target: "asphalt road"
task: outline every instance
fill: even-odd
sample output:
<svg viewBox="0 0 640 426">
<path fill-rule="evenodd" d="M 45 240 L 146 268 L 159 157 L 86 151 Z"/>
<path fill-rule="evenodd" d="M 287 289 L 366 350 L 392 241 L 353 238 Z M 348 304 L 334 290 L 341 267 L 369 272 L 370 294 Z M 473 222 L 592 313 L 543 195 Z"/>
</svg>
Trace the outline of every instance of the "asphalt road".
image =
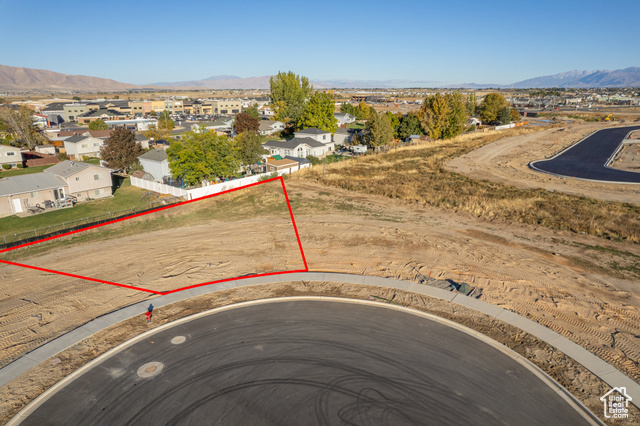
<svg viewBox="0 0 640 426">
<path fill-rule="evenodd" d="M 604 167 L 608 160 L 615 151 L 626 135 L 631 131 L 640 129 L 640 126 L 633 126 L 600 130 L 552 159 L 536 161 L 529 164 L 532 168 L 562 176 L 593 180 L 613 182 L 640 183 L 640 173 L 614 169 Z"/>
<path fill-rule="evenodd" d="M 256 305 L 224 311 L 172 327 L 127 348 L 81 375 L 38 407 L 22 424 L 91 425 L 321 425 L 506 424 L 519 425 L 586 424 L 585 420 L 553 390 L 524 367 L 496 349 L 460 331 L 425 318 L 381 307 L 321 301 L 292 301 Z M 140 367 L 150 362 L 161 362 L 162 370 L 145 370 L 152 377 L 139 377 Z M 179 336 L 186 338 L 182 344 L 175 344 L 170 341 Z"/>
</svg>

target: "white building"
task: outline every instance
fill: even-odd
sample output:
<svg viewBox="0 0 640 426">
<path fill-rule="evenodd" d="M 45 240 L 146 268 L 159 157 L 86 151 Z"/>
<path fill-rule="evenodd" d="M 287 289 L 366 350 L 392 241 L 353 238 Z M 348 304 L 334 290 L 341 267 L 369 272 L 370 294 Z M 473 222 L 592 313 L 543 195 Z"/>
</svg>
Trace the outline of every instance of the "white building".
<svg viewBox="0 0 640 426">
<path fill-rule="evenodd" d="M 12 167 L 17 167 L 18 164 L 22 164 L 22 156 L 20 148 L 6 145 L 0 145 L 0 167 L 6 163 Z"/>
<path fill-rule="evenodd" d="M 145 172 L 153 176 L 156 181 L 163 183 L 165 177 L 169 177 L 172 175 L 169 167 L 168 158 L 165 149 L 153 149 L 139 156 L 138 159 Z"/>
</svg>

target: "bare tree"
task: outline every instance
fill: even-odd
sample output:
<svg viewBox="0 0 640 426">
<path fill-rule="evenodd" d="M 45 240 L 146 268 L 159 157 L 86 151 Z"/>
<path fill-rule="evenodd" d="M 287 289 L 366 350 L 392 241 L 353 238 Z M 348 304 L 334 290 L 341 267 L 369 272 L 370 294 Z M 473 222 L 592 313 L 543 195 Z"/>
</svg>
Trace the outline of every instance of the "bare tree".
<svg viewBox="0 0 640 426">
<path fill-rule="evenodd" d="M 21 105 L 18 109 L 11 106 L 2 106 L 0 109 L 0 121 L 2 121 L 11 133 L 13 133 L 21 145 L 32 149 L 42 141 L 42 137 L 33 123 L 33 111 Z"/>
</svg>

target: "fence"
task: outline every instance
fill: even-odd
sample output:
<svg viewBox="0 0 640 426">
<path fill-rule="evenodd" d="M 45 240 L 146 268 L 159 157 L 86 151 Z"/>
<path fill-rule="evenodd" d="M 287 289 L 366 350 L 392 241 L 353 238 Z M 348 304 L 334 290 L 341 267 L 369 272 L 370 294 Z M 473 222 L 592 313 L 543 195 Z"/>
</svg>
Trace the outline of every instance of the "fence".
<svg viewBox="0 0 640 426">
<path fill-rule="evenodd" d="M 8 248 L 49 237 L 103 223 L 112 220 L 125 217 L 142 212 L 150 210 L 165 203 L 162 201 L 153 201 L 143 207 L 133 207 L 129 209 L 115 212 L 108 212 L 98 215 L 46 226 L 22 232 L 10 234 L 5 234 L 0 237 L 0 249 Z"/>
<path fill-rule="evenodd" d="M 264 173 L 219 183 L 207 185 L 198 188 L 186 189 L 176 188 L 168 185 L 152 182 L 137 178 L 131 177 L 131 185 L 165 194 L 170 194 L 183 197 L 189 200 L 222 192 L 228 190 L 255 183 L 275 173 L 280 176 L 284 174 L 289 174 L 299 170 L 310 166 L 310 164 L 299 164 L 296 168 L 288 169 L 282 171 L 270 173 Z"/>
</svg>

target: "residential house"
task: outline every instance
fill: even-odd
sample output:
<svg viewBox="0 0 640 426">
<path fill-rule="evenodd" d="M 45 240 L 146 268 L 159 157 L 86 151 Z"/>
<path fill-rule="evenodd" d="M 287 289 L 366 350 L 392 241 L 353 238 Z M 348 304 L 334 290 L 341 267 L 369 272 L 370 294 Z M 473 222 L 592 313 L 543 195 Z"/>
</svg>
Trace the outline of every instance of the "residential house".
<svg viewBox="0 0 640 426">
<path fill-rule="evenodd" d="M 262 145 L 264 149 L 268 150 L 271 155 L 290 156 L 301 157 L 305 158 L 311 155 L 320 158 L 322 158 L 332 151 L 334 148 L 333 142 L 326 144 L 311 138 L 306 138 L 294 137 L 293 139 L 281 141 L 270 140 Z"/>
<path fill-rule="evenodd" d="M 153 149 L 137 157 L 145 172 L 153 176 L 154 179 L 159 182 L 164 182 L 164 178 L 173 176 L 169 167 L 168 158 L 165 149 Z"/>
<path fill-rule="evenodd" d="M 149 149 L 150 144 L 149 146 L 150 141 L 147 137 L 140 133 L 136 133 L 135 135 L 135 139 L 138 144 L 144 149 Z"/>
<path fill-rule="evenodd" d="M 46 201 L 50 201 L 64 198 L 67 186 L 65 180 L 55 175 L 41 172 L 39 173 L 21 175 L 4 178 L 0 178 L 0 217 L 26 212 L 28 208 L 38 205 L 44 206 Z"/>
<path fill-rule="evenodd" d="M 6 145 L 0 145 L 0 167 L 6 164 L 10 165 L 12 167 L 17 167 L 18 164 L 22 164 L 23 160 L 20 148 Z"/>
<path fill-rule="evenodd" d="M 283 131 L 285 127 L 283 122 L 270 120 L 261 120 L 259 124 L 259 131 L 261 135 L 271 135 L 275 133 Z"/>
<path fill-rule="evenodd" d="M 55 146 L 51 144 L 46 144 L 48 145 L 38 145 L 35 147 L 35 151 L 39 153 L 44 154 L 55 155 L 56 153 L 56 148 Z"/>
<path fill-rule="evenodd" d="M 274 116 L 275 114 L 272 108 L 266 105 L 262 106 L 263 107 L 258 108 L 259 114 L 260 112 L 261 117 L 265 118 L 269 118 Z"/>
<path fill-rule="evenodd" d="M 85 201 L 90 199 L 106 197 L 112 195 L 112 187 L 111 170 L 100 166 L 66 160 L 47 169 L 43 172 L 9 177 L 0 180 L 0 217 L 26 212 L 29 208 L 37 206 L 46 207 L 54 206 L 66 197 L 72 195 L 79 201 Z"/>
<path fill-rule="evenodd" d="M 43 173 L 54 175 L 62 179 L 66 182 L 66 194 L 71 194 L 79 201 L 86 201 L 90 199 L 101 198 L 111 196 L 113 184 L 111 174 L 113 170 L 105 167 L 74 161 L 67 160 L 45 169 Z"/>
<path fill-rule="evenodd" d="M 347 113 L 334 113 L 334 117 L 337 119 L 339 127 L 340 126 L 345 126 L 350 123 L 352 123 L 356 121 L 356 117 Z"/>
<path fill-rule="evenodd" d="M 326 131 L 315 128 L 308 128 L 294 132 L 294 137 L 306 138 L 310 138 L 322 143 L 328 144 L 332 144 L 332 140 L 331 133 Z"/>
<path fill-rule="evenodd" d="M 104 140 L 83 135 L 75 135 L 68 138 L 63 141 L 65 151 L 69 157 L 74 160 L 80 160 L 91 157 L 100 157 L 100 148 L 105 144 Z"/>
<path fill-rule="evenodd" d="M 333 141 L 335 145 L 346 145 L 350 143 L 353 135 L 347 128 L 341 127 L 336 130 L 336 131 L 333 135 Z"/>
<path fill-rule="evenodd" d="M 213 121 L 205 122 L 195 124 L 191 127 L 193 131 L 201 131 L 201 129 L 204 129 L 218 132 L 219 133 L 226 133 L 232 131 L 234 122 L 235 122 L 235 117 L 220 117 Z"/>
</svg>

